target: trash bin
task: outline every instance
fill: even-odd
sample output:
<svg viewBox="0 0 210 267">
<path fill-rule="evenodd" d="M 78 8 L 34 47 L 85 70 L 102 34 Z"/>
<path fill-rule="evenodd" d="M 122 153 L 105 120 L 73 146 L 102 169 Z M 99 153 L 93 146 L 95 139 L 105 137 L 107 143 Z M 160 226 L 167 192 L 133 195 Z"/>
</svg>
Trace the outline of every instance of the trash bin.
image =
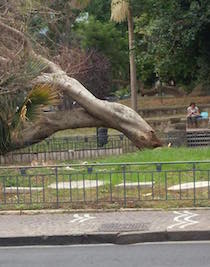
<svg viewBox="0 0 210 267">
<path fill-rule="evenodd" d="M 109 129 L 105 128 L 100 127 L 102 128 L 97 128 L 97 145 L 98 147 L 102 147 L 108 143 L 108 130 Z"/>
</svg>

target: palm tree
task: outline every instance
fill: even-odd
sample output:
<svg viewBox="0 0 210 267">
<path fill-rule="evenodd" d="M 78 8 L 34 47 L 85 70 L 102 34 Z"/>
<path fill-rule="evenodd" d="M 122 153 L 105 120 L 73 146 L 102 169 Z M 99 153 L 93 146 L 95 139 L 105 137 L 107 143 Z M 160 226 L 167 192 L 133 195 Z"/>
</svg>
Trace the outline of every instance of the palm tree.
<svg viewBox="0 0 210 267">
<path fill-rule="evenodd" d="M 133 14 L 132 7 L 130 1 L 131 0 L 112 0 L 111 5 L 111 20 L 116 21 L 114 22 L 120 23 L 126 20 L 127 18 L 128 24 L 129 41 L 129 45 L 130 73 L 130 78 L 131 98 L 131 105 L 134 110 L 137 111 L 137 87 L 136 68 L 135 57 L 135 53 L 134 49 L 135 49 L 134 29 Z"/>
<path fill-rule="evenodd" d="M 22 102 L 20 107 L 14 113 L 12 109 L 7 109 L 7 113 L 9 114 L 10 119 L 6 118 L 4 112 L 0 113 L 0 154 L 6 153 L 11 147 L 11 137 L 14 136 L 19 139 L 21 135 L 22 128 L 26 121 L 31 122 L 38 119 L 42 115 L 42 111 L 43 107 L 48 106 L 53 106 L 58 104 L 59 100 L 58 93 L 57 89 L 50 84 L 43 84 L 36 86 L 30 91 Z"/>
</svg>

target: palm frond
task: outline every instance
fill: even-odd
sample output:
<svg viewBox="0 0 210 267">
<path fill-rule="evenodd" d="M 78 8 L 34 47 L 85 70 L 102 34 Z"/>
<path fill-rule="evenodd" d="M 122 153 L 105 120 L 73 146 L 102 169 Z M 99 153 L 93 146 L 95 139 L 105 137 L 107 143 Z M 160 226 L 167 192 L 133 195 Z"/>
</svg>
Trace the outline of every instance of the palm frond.
<svg viewBox="0 0 210 267">
<path fill-rule="evenodd" d="M 119 23 L 125 21 L 127 19 L 129 6 L 129 1 L 127 0 L 112 0 L 111 5 L 111 20 L 112 20 Z"/>
<path fill-rule="evenodd" d="M 27 82 L 28 80 L 30 81 L 40 75 L 40 73 L 44 71 L 47 68 L 46 63 L 45 63 L 41 60 L 35 60 L 32 58 L 28 58 L 28 59 L 24 65 L 23 69 L 24 73 L 23 72 L 22 78 L 26 80 Z"/>
<path fill-rule="evenodd" d="M 32 121 L 40 117 L 43 107 L 48 106 L 53 106 L 58 104 L 59 103 L 59 99 L 57 90 L 50 84 L 44 84 L 42 85 L 38 85 L 36 86 L 30 91 L 25 100 L 20 107 L 13 117 L 11 124 L 11 127 L 13 131 L 18 130 L 22 123 L 26 121 Z"/>
<path fill-rule="evenodd" d="M 20 111 L 20 117 L 22 121 L 28 120 L 32 120 L 39 116 L 41 111 L 44 106 L 53 106 L 59 103 L 58 94 L 57 90 L 51 85 L 49 84 L 44 84 L 42 85 L 38 85 L 32 89 L 30 93 L 28 95 Z"/>
<path fill-rule="evenodd" d="M 7 89 L 8 92 L 13 91 L 11 92 L 18 91 L 20 88 L 22 91 L 26 88 L 21 88 L 24 86 L 22 85 L 27 86 L 31 81 L 33 79 L 40 75 L 45 69 L 47 67 L 45 63 L 43 61 L 39 60 L 35 60 L 31 58 L 28 58 L 27 61 L 21 60 L 17 62 L 12 65 L 10 70 L 4 76 L 0 82 L 0 86 L 3 88 Z"/>
</svg>

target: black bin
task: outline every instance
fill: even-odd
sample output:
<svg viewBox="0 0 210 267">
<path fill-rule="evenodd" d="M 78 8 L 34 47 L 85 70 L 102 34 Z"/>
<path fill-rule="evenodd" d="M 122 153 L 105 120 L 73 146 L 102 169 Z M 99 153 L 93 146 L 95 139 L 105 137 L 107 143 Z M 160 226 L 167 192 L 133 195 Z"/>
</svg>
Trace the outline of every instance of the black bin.
<svg viewBox="0 0 210 267">
<path fill-rule="evenodd" d="M 108 130 L 109 129 L 105 128 L 100 127 L 102 128 L 97 128 L 97 145 L 98 147 L 102 147 L 108 143 Z"/>
</svg>

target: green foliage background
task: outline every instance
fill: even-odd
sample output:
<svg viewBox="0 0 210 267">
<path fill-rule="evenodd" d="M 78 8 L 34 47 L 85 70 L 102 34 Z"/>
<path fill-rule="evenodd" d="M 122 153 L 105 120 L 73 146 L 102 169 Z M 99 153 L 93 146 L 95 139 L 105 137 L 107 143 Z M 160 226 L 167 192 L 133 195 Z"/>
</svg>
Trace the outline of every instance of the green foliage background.
<svg viewBox="0 0 210 267">
<path fill-rule="evenodd" d="M 130 1 L 134 11 L 135 21 L 136 52 L 137 60 L 137 71 L 138 79 L 149 85 L 153 84 L 157 75 L 162 81 L 167 82 L 172 79 L 178 84 L 187 86 L 189 91 L 198 84 L 203 84 L 205 88 L 209 89 L 210 79 L 210 8 L 210 1 L 204 0 L 135 0 Z M 108 6 L 111 1 L 93 0 L 87 11 L 104 25 L 109 24 L 110 12 Z M 110 41 L 113 45 L 113 54 L 110 50 L 110 44 L 108 50 L 112 57 L 112 61 L 119 61 L 119 53 L 115 53 L 115 38 L 110 35 Z M 121 25 L 115 25 L 116 35 L 120 32 L 124 38 L 127 36 L 127 25 L 125 23 Z M 91 23 L 87 23 L 83 35 L 83 39 L 89 40 L 90 36 L 90 32 L 92 28 L 93 19 L 91 16 Z M 122 58 L 127 61 L 128 66 L 128 55 L 126 46 L 122 46 L 121 51 Z M 97 47 L 106 54 L 108 46 L 104 46 L 97 42 Z M 86 47 L 94 45 L 94 41 L 90 42 L 86 41 Z M 106 31 L 105 27 L 101 26 L 101 31 Z M 128 69 L 121 75 L 126 76 Z M 98 32 L 96 29 L 94 33 L 96 36 Z M 117 68 L 116 63 L 112 67 Z M 116 69 L 115 73 L 119 73 Z M 98 37 L 102 36 L 99 33 Z"/>
</svg>

